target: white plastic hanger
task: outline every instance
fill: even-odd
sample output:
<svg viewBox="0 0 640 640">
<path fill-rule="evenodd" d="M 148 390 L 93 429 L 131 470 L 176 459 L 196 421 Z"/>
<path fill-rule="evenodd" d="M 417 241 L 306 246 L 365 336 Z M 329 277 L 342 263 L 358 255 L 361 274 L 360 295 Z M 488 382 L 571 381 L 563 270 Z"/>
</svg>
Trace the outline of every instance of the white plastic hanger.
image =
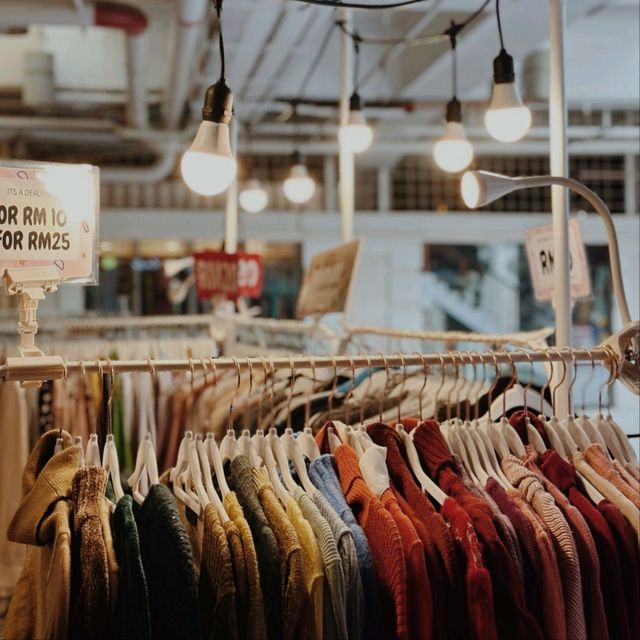
<svg viewBox="0 0 640 640">
<path fill-rule="evenodd" d="M 140 484 L 145 472 L 148 481 L 148 485 L 159 484 L 157 460 L 150 433 L 147 433 L 139 445 L 136 460 L 135 468 L 128 480 L 128 484 L 132 489 L 132 494 L 134 499 L 138 504 L 142 504 L 146 496 L 141 489 Z"/>
<path fill-rule="evenodd" d="M 240 436 L 237 440 L 238 448 L 239 453 L 245 455 L 249 460 L 251 467 L 257 469 L 262 465 L 262 461 L 258 455 L 253 444 L 249 430 L 243 430 Z"/>
<path fill-rule="evenodd" d="M 371 491 L 379 498 L 390 486 L 390 482 L 389 473 L 386 464 L 386 448 L 376 445 L 372 445 L 367 448 L 360 457 L 359 462 L 359 466 L 364 480 Z"/>
<path fill-rule="evenodd" d="M 101 458 L 98 441 L 98 437 L 96 433 L 90 434 L 86 449 L 85 456 L 85 466 L 101 466 Z"/>
<path fill-rule="evenodd" d="M 263 459 L 271 482 L 277 497 L 283 506 L 285 506 L 289 495 L 280 478 L 277 465 L 271 449 L 265 437 L 263 429 L 258 429 L 252 438 L 258 454 Z"/>
<path fill-rule="evenodd" d="M 85 466 L 85 461 L 83 445 L 82 436 L 75 436 L 74 439 L 74 445 L 79 447 L 81 452 L 80 467 Z"/>
<path fill-rule="evenodd" d="M 105 446 L 103 452 L 102 466 L 107 473 L 107 481 L 111 478 L 115 498 L 115 502 L 109 501 L 109 507 L 112 513 L 117 503 L 124 495 L 120 477 L 120 472 L 116 446 L 114 441 L 113 434 L 109 433 L 106 437 Z"/>
<path fill-rule="evenodd" d="M 202 476 L 195 450 L 195 445 L 192 432 L 187 430 L 179 448 L 178 460 L 170 475 L 173 485 L 173 489 L 174 495 L 199 516 L 202 509 L 209 501 L 203 486 L 199 488 L 196 483 L 197 472 L 200 472 L 200 485 L 202 485 Z M 198 465 L 197 470 L 194 467 L 193 453 L 195 453 L 195 461 Z M 196 490 L 194 492 L 189 485 L 192 480 Z"/>
<path fill-rule="evenodd" d="M 222 464 L 229 460 L 233 460 L 239 453 L 238 444 L 234 429 L 228 429 L 224 437 L 223 438 L 219 448 L 219 452 Z"/>
<path fill-rule="evenodd" d="M 213 433 L 208 432 L 206 438 L 206 449 L 208 458 L 216 476 L 217 482 L 223 497 L 230 492 L 230 490 L 225 477 L 222 458 Z"/>
<path fill-rule="evenodd" d="M 314 493 L 316 489 L 309 477 L 301 448 L 291 428 L 287 427 L 280 438 L 285 452 L 288 458 L 293 462 L 296 472 L 305 491 L 309 494 Z"/>
<path fill-rule="evenodd" d="M 296 483 L 291 474 L 287 457 L 282 443 L 279 438 L 275 427 L 271 427 L 265 438 L 274 456 L 284 484 L 290 492 L 294 491 L 298 485 Z"/>
<path fill-rule="evenodd" d="M 320 456 L 320 451 L 311 429 L 310 427 L 306 426 L 298 437 L 298 441 L 303 453 L 309 461 L 313 461 Z"/>
</svg>

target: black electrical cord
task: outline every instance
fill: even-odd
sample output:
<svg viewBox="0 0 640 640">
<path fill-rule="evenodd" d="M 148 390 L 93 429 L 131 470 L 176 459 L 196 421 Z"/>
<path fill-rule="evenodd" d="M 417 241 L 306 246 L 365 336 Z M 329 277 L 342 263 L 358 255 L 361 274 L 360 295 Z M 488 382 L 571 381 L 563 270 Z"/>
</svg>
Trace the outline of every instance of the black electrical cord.
<svg viewBox="0 0 640 640">
<path fill-rule="evenodd" d="M 496 13 L 498 30 L 500 42 L 501 50 L 505 50 L 502 28 L 500 10 L 500 0 L 496 0 Z"/>
<path fill-rule="evenodd" d="M 457 49 L 456 45 L 457 43 L 455 34 L 450 34 L 450 40 L 452 52 L 452 96 L 455 100 L 457 97 Z"/>
<path fill-rule="evenodd" d="M 217 17 L 218 23 L 219 41 L 220 63 L 220 76 L 219 80 L 225 81 L 225 58 L 224 41 L 223 37 L 221 17 L 222 11 L 223 0 L 214 0 L 214 5 Z"/>
<path fill-rule="evenodd" d="M 360 38 L 358 34 L 354 32 L 354 37 L 352 38 L 354 50 L 354 58 L 353 81 L 353 93 L 357 93 L 358 91 L 359 74 L 360 64 Z"/>
<path fill-rule="evenodd" d="M 344 33 L 353 38 L 357 36 L 359 40 L 362 44 L 377 45 L 391 45 L 406 44 L 410 45 L 429 44 L 436 44 L 450 39 L 451 35 L 457 36 L 460 32 L 472 23 L 483 11 L 492 0 L 484 0 L 479 8 L 467 17 L 463 22 L 457 23 L 453 23 L 448 29 L 441 33 L 437 34 L 428 34 L 420 36 L 397 38 L 385 38 L 356 34 L 348 29 L 343 21 L 337 20 L 336 24 Z"/>
<path fill-rule="evenodd" d="M 390 9 L 430 1 L 428 0 L 400 0 L 396 2 L 392 2 L 381 4 L 374 4 L 351 2 L 343 2 L 339 0 L 292 0 L 294 1 L 302 3 L 335 8 L 351 8 L 356 9 L 379 10 Z"/>
</svg>

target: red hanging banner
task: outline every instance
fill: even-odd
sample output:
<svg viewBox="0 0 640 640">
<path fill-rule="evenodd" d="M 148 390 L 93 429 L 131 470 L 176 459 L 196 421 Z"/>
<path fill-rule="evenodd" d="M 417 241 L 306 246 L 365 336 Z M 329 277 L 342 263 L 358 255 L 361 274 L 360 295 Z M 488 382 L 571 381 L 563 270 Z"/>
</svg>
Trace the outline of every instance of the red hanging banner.
<svg viewBox="0 0 640 640">
<path fill-rule="evenodd" d="M 221 295 L 228 299 L 234 300 L 240 297 L 259 297 L 262 293 L 264 273 L 261 257 L 257 254 L 240 253 L 230 254 L 219 252 L 206 251 L 194 253 L 197 290 L 200 299 L 209 299 L 214 296 Z"/>
</svg>

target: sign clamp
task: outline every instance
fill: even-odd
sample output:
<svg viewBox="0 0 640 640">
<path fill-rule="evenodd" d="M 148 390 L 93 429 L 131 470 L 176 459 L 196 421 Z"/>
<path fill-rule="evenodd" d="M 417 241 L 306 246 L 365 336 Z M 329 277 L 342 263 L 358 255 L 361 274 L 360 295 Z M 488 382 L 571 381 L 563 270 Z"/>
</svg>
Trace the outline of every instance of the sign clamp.
<svg viewBox="0 0 640 640">
<path fill-rule="evenodd" d="M 19 295 L 20 299 L 18 307 L 19 315 L 17 326 L 17 331 L 20 337 L 19 349 L 20 357 L 6 357 L 6 363 L 9 367 L 18 366 L 27 360 L 31 363 L 38 366 L 39 376 L 33 379 L 23 380 L 21 384 L 26 388 L 37 388 L 41 386 L 43 380 L 50 379 L 62 378 L 65 372 L 65 363 L 61 356 L 46 356 L 40 349 L 35 346 L 35 336 L 38 330 L 37 315 L 38 301 L 45 299 L 45 294 L 56 291 L 60 281 L 60 277 L 55 267 L 13 267 L 6 269 L 4 276 L 5 284 L 5 289 L 8 295 Z"/>
</svg>

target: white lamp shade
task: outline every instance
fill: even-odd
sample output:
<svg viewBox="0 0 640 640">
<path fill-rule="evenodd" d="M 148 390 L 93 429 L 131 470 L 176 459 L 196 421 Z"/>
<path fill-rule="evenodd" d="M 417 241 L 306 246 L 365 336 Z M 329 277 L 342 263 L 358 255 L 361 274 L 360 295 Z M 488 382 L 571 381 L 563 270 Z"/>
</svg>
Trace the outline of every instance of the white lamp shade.
<svg viewBox="0 0 640 640">
<path fill-rule="evenodd" d="M 373 131 L 367 123 L 365 116 L 361 110 L 350 110 L 347 123 L 339 128 L 338 139 L 341 147 L 355 154 L 361 153 L 370 147 L 373 140 Z"/>
<path fill-rule="evenodd" d="M 192 144 L 182 157 L 181 170 L 184 181 L 195 192 L 205 196 L 211 196 L 221 193 L 226 190 L 236 177 L 236 162 L 231 151 L 229 132 L 229 128 L 226 124 L 208 121 L 202 121 Z"/>
<path fill-rule="evenodd" d="M 477 208 L 488 204 L 517 189 L 517 182 L 512 178 L 499 174 L 483 171 L 468 171 L 464 173 L 461 182 L 461 191 L 464 202 L 470 208 Z"/>
<path fill-rule="evenodd" d="M 532 120 L 531 111 L 523 104 L 516 87 L 514 83 L 494 83 L 491 105 L 485 114 L 485 125 L 492 138 L 502 142 L 514 142 L 521 139 L 528 132 Z"/>
<path fill-rule="evenodd" d="M 289 175 L 283 182 L 283 190 L 286 197 L 289 201 L 295 204 L 301 204 L 305 203 L 311 199 L 315 191 L 315 181 L 308 174 L 307 167 L 303 164 L 294 164 L 291 168 Z"/>
<path fill-rule="evenodd" d="M 263 188 L 261 184 L 257 179 L 254 178 L 249 180 L 246 186 L 241 192 L 239 196 L 239 203 L 243 210 L 249 213 L 258 213 L 264 210 L 268 202 L 268 196 L 267 191 Z"/>
<path fill-rule="evenodd" d="M 473 147 L 467 138 L 463 125 L 459 122 L 446 122 L 443 135 L 434 145 L 433 154 L 434 159 L 438 166 L 445 171 L 453 173 L 461 171 L 469 165 L 473 158 L 474 153 Z"/>
</svg>

